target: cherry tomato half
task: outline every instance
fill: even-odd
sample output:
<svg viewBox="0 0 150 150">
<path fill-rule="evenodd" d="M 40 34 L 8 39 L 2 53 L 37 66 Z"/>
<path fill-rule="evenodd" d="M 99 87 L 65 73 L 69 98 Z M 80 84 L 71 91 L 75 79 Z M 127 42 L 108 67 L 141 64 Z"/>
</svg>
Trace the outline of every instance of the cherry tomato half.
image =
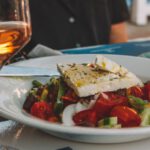
<svg viewBox="0 0 150 150">
<path fill-rule="evenodd" d="M 65 94 L 65 95 L 60 98 L 64 101 L 75 103 L 76 102 L 77 102 L 79 98 L 78 97 L 72 89 L 69 89 Z"/>
<path fill-rule="evenodd" d="M 144 99 L 148 100 L 149 102 L 150 100 L 150 82 L 149 82 L 145 84 L 144 87 Z"/>
<path fill-rule="evenodd" d="M 57 118 L 54 114 L 54 116 L 50 116 L 47 120 L 50 122 L 57 123 L 59 122 L 58 116 Z"/>
<path fill-rule="evenodd" d="M 110 113 L 113 107 L 118 106 L 126 106 L 128 103 L 128 99 L 126 97 L 119 95 L 115 94 L 117 93 L 108 92 L 106 93 L 102 93 L 96 102 L 93 108 L 96 112 L 98 117 L 98 119 L 103 119 L 101 118 L 109 116 Z"/>
<path fill-rule="evenodd" d="M 128 89 L 127 90 L 127 95 L 132 95 L 136 97 L 143 98 L 144 94 L 143 89 L 142 88 L 138 86 L 133 86 L 135 87 L 132 87 Z"/>
<path fill-rule="evenodd" d="M 117 106 L 113 108 L 110 114 L 110 116 L 115 117 L 119 118 L 118 119 L 118 123 L 122 125 L 122 127 L 134 127 L 139 126 L 141 122 L 141 118 L 140 117 L 135 110 L 126 106 Z"/>
<path fill-rule="evenodd" d="M 85 126 L 96 126 L 97 120 L 96 112 L 95 111 L 90 109 L 91 110 L 84 110 L 77 113 L 73 116 L 73 119 L 76 125 Z"/>
<path fill-rule="evenodd" d="M 46 120 L 48 119 L 48 116 L 49 118 L 52 114 L 52 105 L 51 105 L 44 101 L 39 101 L 41 102 L 35 102 L 31 108 L 30 112 L 31 114 L 32 115 L 39 118 Z"/>
</svg>

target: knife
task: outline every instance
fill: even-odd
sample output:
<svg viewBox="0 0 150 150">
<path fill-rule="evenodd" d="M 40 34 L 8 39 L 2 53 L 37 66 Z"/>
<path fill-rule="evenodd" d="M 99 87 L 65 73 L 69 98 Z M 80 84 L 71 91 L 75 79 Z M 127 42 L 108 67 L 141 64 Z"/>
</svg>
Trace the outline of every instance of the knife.
<svg viewBox="0 0 150 150">
<path fill-rule="evenodd" d="M 19 66 L 4 66 L 0 71 L 0 76 L 6 77 L 19 76 L 26 76 L 26 77 L 30 76 L 28 77 L 33 76 L 48 76 L 59 75 L 61 74 L 57 71 L 54 71 L 53 69 L 53 71 L 47 68 L 48 69 L 44 68 L 29 67 Z"/>
<path fill-rule="evenodd" d="M 20 150 L 11 146 L 0 145 L 0 150 Z"/>
</svg>

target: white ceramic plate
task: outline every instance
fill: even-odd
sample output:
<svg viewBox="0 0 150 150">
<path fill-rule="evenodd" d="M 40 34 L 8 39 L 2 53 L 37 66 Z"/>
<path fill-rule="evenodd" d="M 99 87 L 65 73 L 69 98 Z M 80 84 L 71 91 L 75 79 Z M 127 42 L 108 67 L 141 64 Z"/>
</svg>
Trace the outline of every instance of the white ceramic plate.
<svg viewBox="0 0 150 150">
<path fill-rule="evenodd" d="M 150 127 L 127 128 L 117 129 L 103 129 L 83 127 L 70 127 L 57 124 L 50 123 L 33 117 L 27 114 L 22 111 L 22 106 L 24 102 L 26 95 L 28 91 L 31 87 L 31 82 L 34 78 L 20 78 L 12 77 L 14 78 L 4 77 L 0 77 L 0 115 L 10 119 L 18 121 L 27 125 L 35 127 L 43 130 L 53 135 L 67 139 L 79 141 L 83 142 L 98 143 L 118 143 L 139 140 L 145 138 L 150 137 Z M 20 66 L 28 66 L 33 67 L 33 66 L 52 69 L 52 70 L 56 70 L 56 63 L 69 63 L 71 62 L 84 63 L 93 61 L 95 59 L 95 55 L 64 55 L 62 56 L 58 56 L 41 58 L 24 61 L 14 64 Z M 113 60 L 126 67 L 140 77 L 143 81 L 150 80 L 150 60 L 145 58 L 141 58 L 128 56 L 112 55 L 106 55 Z M 49 79 L 42 77 L 40 78 L 35 78 L 44 82 Z"/>
</svg>

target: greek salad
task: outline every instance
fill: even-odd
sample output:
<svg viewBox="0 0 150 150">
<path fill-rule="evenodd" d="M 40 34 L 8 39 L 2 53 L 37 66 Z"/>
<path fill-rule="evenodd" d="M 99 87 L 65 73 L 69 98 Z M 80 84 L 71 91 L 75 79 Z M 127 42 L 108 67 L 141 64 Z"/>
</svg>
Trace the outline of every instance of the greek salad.
<svg viewBox="0 0 150 150">
<path fill-rule="evenodd" d="M 135 74 L 131 72 L 126 68 L 107 58 L 101 55 L 97 55 L 95 60 L 93 62 L 81 64 L 74 63 L 70 64 L 57 64 L 57 68 L 61 75 L 59 76 L 52 76 L 46 84 L 44 84 L 36 80 L 32 82 L 33 85 L 27 96 L 23 106 L 23 110 L 24 110 L 33 116 L 47 121 L 51 123 L 55 123 L 62 124 L 66 126 L 81 126 L 85 127 L 108 128 L 118 128 L 137 127 L 150 126 L 150 82 L 143 83 Z"/>
</svg>

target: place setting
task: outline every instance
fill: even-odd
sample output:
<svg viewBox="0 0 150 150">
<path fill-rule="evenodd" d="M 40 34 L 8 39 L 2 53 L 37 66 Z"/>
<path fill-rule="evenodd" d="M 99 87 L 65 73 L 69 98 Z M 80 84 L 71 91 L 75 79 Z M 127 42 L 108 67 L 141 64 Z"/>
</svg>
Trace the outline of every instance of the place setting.
<svg viewBox="0 0 150 150">
<path fill-rule="evenodd" d="M 29 8 L 29 0 L 9 0 L 5 1 L 1 0 L 0 5 L 3 13 L 0 13 L 0 105 L 0 149 L 17 150 L 71 150 L 87 150 L 110 149 L 114 150 L 139 149 L 144 148 L 148 150 L 150 139 L 150 70 L 149 47 L 142 51 L 142 48 L 138 51 L 129 49 L 129 47 L 141 47 L 137 44 L 149 44 L 149 41 L 143 42 L 134 42 L 123 44 L 93 46 L 80 48 L 64 49 L 60 51 L 50 48 L 40 43 L 33 48 L 28 54 L 21 51 L 29 42 L 32 37 L 32 27 Z M 123 48 L 128 49 L 123 52 L 119 51 Z"/>
<path fill-rule="evenodd" d="M 67 125 L 62 125 L 58 122 L 59 123 L 48 122 L 44 120 L 39 119 L 25 112 L 23 108 L 24 101 L 26 100 L 27 94 L 30 90 L 32 86 L 32 81 L 35 80 L 39 81 L 45 84 L 51 77 L 31 76 L 33 77 L 28 76 L 26 77 L 22 76 L 18 77 L 1 77 L 1 86 L 3 87 L 0 92 L 1 99 L 0 104 L 0 111 L 2 116 L 8 119 L 14 120 L 20 123 L 19 124 L 12 121 L 5 121 L 2 123 L 6 129 L 2 131 L 1 137 L 2 141 L 6 144 L 10 143 L 15 145 L 19 148 L 22 146 L 25 147 L 34 149 L 34 142 L 38 143 L 38 138 L 45 143 L 45 148 L 45 149 L 49 149 L 49 146 L 58 142 L 60 145 L 59 147 L 57 144 L 53 147 L 56 148 L 69 147 L 73 148 L 77 146 L 82 148 L 90 145 L 92 149 L 97 149 L 100 147 L 105 147 L 107 148 L 112 145 L 115 149 L 123 144 L 118 144 L 114 146 L 112 143 L 124 143 L 123 145 L 126 147 L 130 145 L 133 146 L 143 142 L 148 142 L 148 140 L 142 140 L 139 142 L 126 143 L 123 142 L 128 142 L 135 141 L 149 137 L 149 126 L 143 127 L 121 128 L 115 129 L 115 128 L 79 127 L 70 125 L 68 126 L 69 121 L 67 119 Z M 33 67 L 37 66 L 47 68 L 56 72 L 57 71 L 56 64 L 62 63 L 66 62 L 71 64 L 77 61 L 79 65 L 80 64 L 93 62 L 93 61 L 98 55 L 92 54 L 88 54 L 83 56 L 84 55 L 70 55 L 47 57 L 25 61 L 18 62 L 14 66 L 16 65 L 20 67 L 22 66 L 27 67 Z M 107 55 L 102 58 L 108 58 L 112 60 L 117 60 L 117 63 L 124 66 L 133 72 L 145 82 L 148 80 L 149 69 L 145 69 L 149 67 L 149 59 L 135 57 L 129 56 L 123 56 Z M 30 144 L 26 146 L 26 139 L 30 140 Z M 136 66 L 144 70 L 137 70 L 135 66 Z M 84 143 L 70 142 L 72 141 L 79 141 Z M 110 143 L 107 146 L 103 143 Z M 46 143 L 49 140 L 54 142 L 51 142 Z M 98 144 L 89 144 L 91 143 L 100 143 Z M 81 110 L 81 106 L 78 106 Z M 62 138 L 56 138 L 60 136 Z M 62 140 L 66 138 L 68 140 Z M 141 67 L 143 65 L 146 67 Z"/>
</svg>

